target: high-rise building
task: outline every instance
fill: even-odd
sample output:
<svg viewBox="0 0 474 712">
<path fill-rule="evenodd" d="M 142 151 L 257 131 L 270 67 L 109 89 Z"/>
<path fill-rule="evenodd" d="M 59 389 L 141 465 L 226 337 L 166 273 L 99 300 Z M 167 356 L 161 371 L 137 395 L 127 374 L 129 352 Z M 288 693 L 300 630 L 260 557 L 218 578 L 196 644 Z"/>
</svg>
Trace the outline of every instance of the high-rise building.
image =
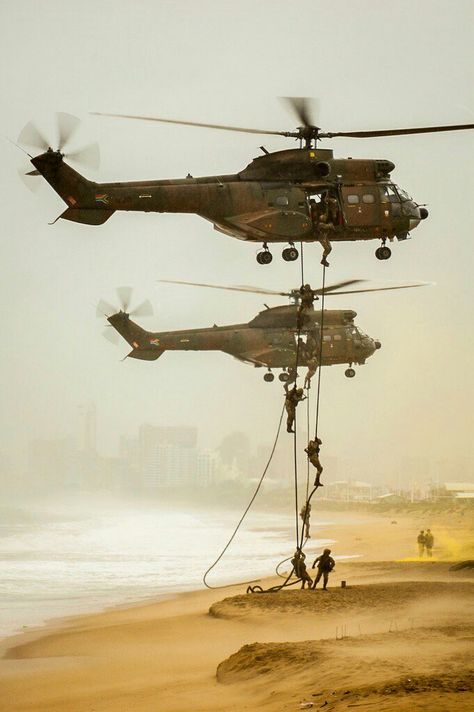
<svg viewBox="0 0 474 712">
<path fill-rule="evenodd" d="M 139 430 L 139 465 L 143 488 L 150 489 L 165 487 L 175 487 L 183 485 L 196 483 L 197 469 L 197 429 L 193 427 L 160 426 L 142 425 Z"/>
</svg>

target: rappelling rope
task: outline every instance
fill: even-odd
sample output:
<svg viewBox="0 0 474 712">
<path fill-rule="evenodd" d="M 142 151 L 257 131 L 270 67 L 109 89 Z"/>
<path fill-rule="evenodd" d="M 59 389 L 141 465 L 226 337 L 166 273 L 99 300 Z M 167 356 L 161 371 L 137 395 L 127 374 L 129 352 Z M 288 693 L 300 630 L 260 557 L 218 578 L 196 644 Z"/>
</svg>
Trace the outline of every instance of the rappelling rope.
<svg viewBox="0 0 474 712">
<path fill-rule="evenodd" d="M 318 381 L 316 397 L 315 430 L 315 441 L 318 433 L 319 410 L 321 387 L 321 377 L 323 342 L 324 316 L 325 290 L 325 265 L 323 265 L 321 311 L 319 350 Z M 296 434 L 297 430 L 296 415 L 295 411 L 294 430 L 294 470 L 295 492 L 296 527 L 296 545 L 298 550 L 302 551 L 307 542 L 308 538 L 304 539 L 305 526 L 306 520 L 303 521 L 300 539 L 298 524 L 298 481 L 297 458 L 297 445 Z M 248 586 L 247 593 L 254 593 L 277 592 L 284 588 L 298 583 L 301 579 L 299 577 L 290 583 L 290 580 L 294 572 L 294 566 L 292 566 L 291 571 L 285 576 L 279 573 L 279 567 L 284 563 L 291 560 L 292 556 L 280 561 L 275 570 L 277 575 L 284 579 L 283 583 L 277 585 L 264 590 L 261 586 Z M 308 455 L 307 463 L 306 501 L 305 505 L 307 509 L 314 494 L 319 487 L 315 485 L 309 495 L 309 457 Z M 297 323 L 298 328 L 295 372 L 299 362 L 300 338 L 302 322 L 302 315 L 298 315 L 300 316 Z M 308 443 L 309 441 L 309 427 L 310 417 L 309 398 L 308 396 L 307 410 L 307 425 Z M 301 273 L 302 286 L 304 284 L 303 251 L 302 248 Z"/>
<path fill-rule="evenodd" d="M 256 580 L 247 581 L 219 586 L 212 586 L 207 583 L 206 578 L 211 571 L 222 558 L 232 542 L 252 505 L 261 487 L 272 460 L 279 438 L 285 407 L 283 406 L 279 420 L 275 439 L 267 462 L 254 492 L 246 508 L 229 539 L 219 555 L 216 559 L 203 575 L 203 582 L 206 587 L 210 589 L 216 589 L 229 587 L 239 585 L 254 583 Z"/>
<path fill-rule="evenodd" d="M 316 401 L 315 422 L 315 441 L 317 441 L 319 420 L 320 403 L 321 383 L 322 362 L 323 354 L 324 316 L 325 292 L 325 274 L 326 266 L 323 265 L 322 285 L 321 308 L 320 336 L 319 349 L 319 356 L 318 375 Z M 307 476 L 307 485 L 306 507 L 307 509 L 314 494 L 318 488 L 316 485 L 308 496 L 309 482 L 309 454 L 306 462 L 308 471 Z M 301 550 L 302 550 L 307 540 L 307 538 L 303 544 L 303 529 L 301 533 L 301 538 L 298 543 Z M 309 405 L 308 403 L 307 414 L 307 429 L 309 434 Z"/>
</svg>

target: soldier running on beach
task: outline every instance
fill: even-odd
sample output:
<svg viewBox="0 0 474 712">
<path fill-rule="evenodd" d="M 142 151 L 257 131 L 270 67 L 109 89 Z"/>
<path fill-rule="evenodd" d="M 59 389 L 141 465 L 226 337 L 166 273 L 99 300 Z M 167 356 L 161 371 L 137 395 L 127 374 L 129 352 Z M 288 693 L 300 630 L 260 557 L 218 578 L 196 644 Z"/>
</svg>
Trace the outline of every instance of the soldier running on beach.
<svg viewBox="0 0 474 712">
<path fill-rule="evenodd" d="M 287 391 L 285 399 L 285 406 L 287 413 L 287 433 L 294 433 L 293 427 L 296 414 L 296 408 L 298 404 L 306 398 L 302 388 L 296 388 L 296 384 L 292 389 Z"/>
<path fill-rule="evenodd" d="M 310 440 L 307 447 L 305 451 L 311 464 L 317 469 L 317 473 L 314 485 L 316 487 L 323 486 L 320 479 L 323 469 L 319 459 L 320 446 L 322 445 L 322 441 L 316 436 L 315 440 Z"/>
<path fill-rule="evenodd" d="M 302 550 L 298 548 L 295 553 L 294 557 L 290 560 L 294 570 L 295 575 L 303 582 L 301 588 L 304 589 L 306 582 L 308 585 L 308 589 L 310 589 L 312 584 L 312 580 L 307 571 L 305 561 L 306 556 Z"/>
<path fill-rule="evenodd" d="M 335 563 L 334 559 L 330 555 L 332 550 L 328 549 L 324 549 L 323 553 L 318 557 L 317 557 L 313 563 L 312 568 L 318 567 L 318 572 L 311 588 L 315 589 L 319 581 L 323 576 L 323 590 L 327 590 L 327 585 L 328 581 L 329 573 L 334 569 Z"/>
</svg>

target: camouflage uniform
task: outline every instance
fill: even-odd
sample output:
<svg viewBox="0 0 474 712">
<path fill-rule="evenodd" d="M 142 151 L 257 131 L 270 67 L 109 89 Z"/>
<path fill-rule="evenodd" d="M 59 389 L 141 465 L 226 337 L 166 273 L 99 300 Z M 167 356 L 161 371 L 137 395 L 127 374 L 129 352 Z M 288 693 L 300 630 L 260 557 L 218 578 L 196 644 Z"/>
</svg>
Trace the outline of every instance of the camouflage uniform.
<svg viewBox="0 0 474 712">
<path fill-rule="evenodd" d="M 305 528 L 305 534 L 306 538 L 310 538 L 310 521 L 311 505 L 308 501 L 302 508 L 300 512 L 300 516 L 302 520 L 303 524 Z"/>
<path fill-rule="evenodd" d="M 312 568 L 315 568 L 317 564 L 318 571 L 317 575 L 312 586 L 313 589 L 315 589 L 317 584 L 321 578 L 322 575 L 323 579 L 323 590 L 327 589 L 328 578 L 329 574 L 333 569 L 335 565 L 334 559 L 330 556 L 331 550 L 326 549 L 322 552 L 324 553 L 318 557 L 317 557 L 313 563 Z"/>
<path fill-rule="evenodd" d="M 310 388 L 310 383 L 312 378 L 315 374 L 318 367 L 318 360 L 315 355 L 308 360 L 307 364 L 308 370 L 306 374 L 304 384 L 304 388 Z"/>
<path fill-rule="evenodd" d="M 316 487 L 323 486 L 320 481 L 320 477 L 323 471 L 323 468 L 320 462 L 319 458 L 320 446 L 322 445 L 322 441 L 316 436 L 316 440 L 309 440 L 308 446 L 305 450 L 308 456 L 310 463 L 316 468 L 317 472 L 316 478 L 314 483 Z"/>
<path fill-rule="evenodd" d="M 291 561 L 294 569 L 295 575 L 302 580 L 302 584 L 301 588 L 304 589 L 305 587 L 305 583 L 308 583 L 308 589 L 311 589 L 312 580 L 307 571 L 305 561 L 306 555 L 298 548 L 294 556 Z"/>
<path fill-rule="evenodd" d="M 303 389 L 299 388 L 297 389 L 295 385 L 292 389 L 287 392 L 285 399 L 285 406 L 287 413 L 287 432 L 294 433 L 293 426 L 295 418 L 296 412 L 296 408 L 299 403 L 306 398 L 303 393 Z"/>
</svg>

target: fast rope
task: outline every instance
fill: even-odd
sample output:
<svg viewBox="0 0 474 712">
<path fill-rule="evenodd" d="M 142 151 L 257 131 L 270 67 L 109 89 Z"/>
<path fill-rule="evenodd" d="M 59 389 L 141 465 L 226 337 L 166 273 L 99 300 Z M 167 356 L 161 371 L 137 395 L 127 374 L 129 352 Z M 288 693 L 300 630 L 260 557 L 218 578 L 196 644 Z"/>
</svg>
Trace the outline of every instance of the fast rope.
<svg viewBox="0 0 474 712">
<path fill-rule="evenodd" d="M 261 487 L 272 460 L 278 441 L 280 433 L 283 416 L 285 408 L 283 405 L 279 420 L 276 434 L 272 448 L 267 462 L 254 492 L 248 504 L 228 541 L 217 558 L 207 570 L 204 574 L 202 580 L 205 586 L 210 589 L 219 589 L 239 585 L 239 583 L 235 583 L 221 586 L 212 586 L 206 582 L 207 576 L 222 558 L 232 542 L 252 505 Z M 253 580 L 240 582 L 240 585 L 254 583 L 255 579 Z"/>
<path fill-rule="evenodd" d="M 294 426 L 294 471 L 295 493 L 296 535 L 296 549 L 302 552 L 309 537 L 304 538 L 309 506 L 312 498 L 319 486 L 319 477 L 315 481 L 315 485 L 309 494 L 309 454 L 307 458 L 306 499 L 305 507 L 306 515 L 303 519 L 300 537 L 298 522 L 298 481 L 297 448 L 297 430 L 296 411 L 295 409 Z M 319 357 L 315 420 L 315 440 L 317 443 L 320 405 L 322 359 L 324 328 L 325 278 L 325 266 L 323 264 L 320 331 L 319 348 Z M 279 573 L 279 567 L 294 557 L 289 557 L 277 564 L 276 574 L 284 579 L 283 583 L 264 590 L 261 586 L 248 586 L 247 593 L 278 592 L 283 588 L 297 583 L 302 579 L 298 578 L 290 583 L 291 578 L 295 570 L 294 564 L 286 577 Z M 295 372 L 297 373 L 301 343 L 300 337 L 302 325 L 302 311 L 298 313 L 297 330 L 297 342 Z M 307 434 L 309 443 L 309 428 L 310 416 L 309 397 L 307 397 Z M 301 242 L 301 281 L 304 286 L 303 246 Z"/>
</svg>

